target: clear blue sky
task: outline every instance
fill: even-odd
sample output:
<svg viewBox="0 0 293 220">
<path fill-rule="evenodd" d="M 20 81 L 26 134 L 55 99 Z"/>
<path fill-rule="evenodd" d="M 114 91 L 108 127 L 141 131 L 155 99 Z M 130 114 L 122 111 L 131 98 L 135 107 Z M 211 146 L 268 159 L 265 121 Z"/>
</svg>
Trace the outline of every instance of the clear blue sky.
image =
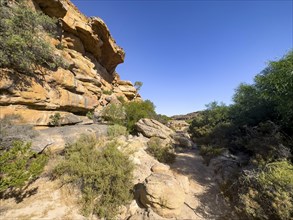
<svg viewBox="0 0 293 220">
<path fill-rule="evenodd" d="M 166 1 L 162 0 L 144 1 L 127 1 L 71 0 L 87 16 L 99 16 L 105 21 L 118 45 L 125 49 L 126 55 L 125 62 L 119 65 L 116 70 L 124 80 L 139 81 L 144 82 L 140 93 L 144 99 L 149 99 L 155 103 L 157 113 L 170 115 L 187 113 L 204 109 L 206 104 L 212 101 L 219 101 L 228 104 L 232 103 L 232 96 L 236 87 L 242 82 L 251 83 L 255 75 L 265 68 L 268 61 L 278 59 L 292 49 L 293 39 L 293 20 L 292 16 L 293 6 L 292 1 L 285 1 L 281 0 L 269 1 L 261 0 L 231 1 Z"/>
</svg>

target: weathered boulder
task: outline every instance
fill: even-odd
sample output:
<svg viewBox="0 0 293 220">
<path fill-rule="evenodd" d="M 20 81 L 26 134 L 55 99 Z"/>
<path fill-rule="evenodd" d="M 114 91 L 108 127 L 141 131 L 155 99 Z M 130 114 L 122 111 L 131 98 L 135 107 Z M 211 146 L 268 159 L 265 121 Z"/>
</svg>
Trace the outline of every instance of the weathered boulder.
<svg viewBox="0 0 293 220">
<path fill-rule="evenodd" d="M 163 217 L 175 217 L 179 215 L 181 211 L 182 206 L 184 205 L 185 195 L 184 189 L 182 188 L 180 184 L 173 175 L 169 174 L 159 173 L 153 173 L 148 177 L 144 180 L 144 186 L 141 190 L 140 195 L 140 202 L 146 207 L 150 207 L 158 214 Z"/>
<path fill-rule="evenodd" d="M 182 120 L 172 120 L 168 122 L 168 126 L 174 130 L 177 131 L 187 131 L 189 127 L 189 125 L 186 121 Z"/>
<path fill-rule="evenodd" d="M 71 125 L 76 124 L 82 122 L 82 120 L 80 117 L 68 112 L 56 111 L 43 111 L 31 109 L 26 108 L 26 107 L 16 105 L 14 106 L 0 106 L 0 118 L 4 118 L 5 115 L 17 115 L 21 116 L 21 119 L 19 123 L 24 124 L 26 124 L 36 126 L 49 126 L 52 121 L 50 117 L 55 115 L 57 113 L 61 114 L 60 115 L 59 125 Z"/>
<path fill-rule="evenodd" d="M 136 89 L 132 86 L 119 86 L 119 88 L 125 96 L 130 98 L 134 98 L 136 94 Z"/>
<path fill-rule="evenodd" d="M 132 82 L 130 81 L 124 80 L 120 80 L 120 78 L 117 82 L 118 85 L 124 85 L 133 86 Z"/>
<path fill-rule="evenodd" d="M 171 129 L 159 122 L 153 119 L 149 119 L 145 118 L 144 119 L 140 119 L 136 124 L 137 130 L 143 134 L 145 136 L 149 138 L 154 137 L 158 137 L 164 139 L 170 139 L 170 135 L 174 133 Z"/>
<path fill-rule="evenodd" d="M 180 146 L 178 147 L 188 148 L 192 148 L 194 144 L 193 143 L 190 138 L 190 136 L 186 133 L 177 133 L 179 132 L 175 133 L 171 135 L 174 141 L 175 145 Z"/>
<path fill-rule="evenodd" d="M 239 172 L 240 166 L 240 164 L 245 163 L 248 161 L 248 156 L 243 154 L 243 155 L 236 156 L 231 154 L 227 151 L 221 154 L 221 155 L 211 159 L 209 162 L 209 166 L 214 172 L 214 178 L 218 184 L 223 184 L 235 177 L 235 174 Z"/>
<path fill-rule="evenodd" d="M 55 153 L 61 152 L 65 147 L 66 144 L 70 143 L 74 143 L 82 134 L 87 135 L 92 135 L 96 137 L 107 136 L 107 125 L 100 125 L 94 124 L 92 125 L 80 125 L 70 126 L 58 127 L 50 128 L 38 131 L 38 136 L 32 139 L 32 150 L 37 152 L 41 152 L 45 150 Z"/>
<path fill-rule="evenodd" d="M 151 167 L 151 171 L 155 173 L 168 173 L 170 170 L 170 166 L 160 163 L 158 163 L 156 164 Z"/>
<path fill-rule="evenodd" d="M 176 178 L 183 190 L 184 190 L 185 194 L 188 194 L 190 190 L 190 183 L 188 177 L 180 174 L 179 173 L 175 173 L 173 174 L 175 178 Z"/>
</svg>

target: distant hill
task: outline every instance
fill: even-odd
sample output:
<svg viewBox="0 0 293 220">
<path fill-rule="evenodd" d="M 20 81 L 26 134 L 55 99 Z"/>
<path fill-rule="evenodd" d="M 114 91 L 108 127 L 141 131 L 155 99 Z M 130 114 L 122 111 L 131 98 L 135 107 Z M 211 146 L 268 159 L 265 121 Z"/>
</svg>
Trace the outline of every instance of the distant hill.
<svg viewBox="0 0 293 220">
<path fill-rule="evenodd" d="M 184 121 L 188 120 L 193 119 L 202 111 L 198 111 L 190 113 L 183 115 L 176 115 L 170 117 L 174 120 L 186 120 Z"/>
</svg>

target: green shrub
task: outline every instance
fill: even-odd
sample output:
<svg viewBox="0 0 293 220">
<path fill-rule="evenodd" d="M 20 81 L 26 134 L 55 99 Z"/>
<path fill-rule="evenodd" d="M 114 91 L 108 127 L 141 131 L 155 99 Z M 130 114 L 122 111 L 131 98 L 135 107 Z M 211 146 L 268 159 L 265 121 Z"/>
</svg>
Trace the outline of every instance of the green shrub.
<svg viewBox="0 0 293 220">
<path fill-rule="evenodd" d="M 218 105 L 218 103 L 217 102 L 213 102 L 207 105 L 206 104 L 207 109 L 203 111 L 200 112 L 193 120 L 189 128 L 190 133 L 192 134 L 193 138 L 200 138 L 208 136 L 213 132 L 216 126 L 222 123 L 225 123 L 229 121 L 229 107 L 224 105 L 225 104 Z"/>
<path fill-rule="evenodd" d="M 170 146 L 164 146 L 162 139 L 161 139 L 157 137 L 153 137 L 148 141 L 148 145 L 147 152 L 154 157 L 160 162 L 165 163 L 174 163 L 176 158 L 176 156 L 173 150 Z"/>
<path fill-rule="evenodd" d="M 45 39 L 49 33 L 54 33 L 56 29 L 56 21 L 40 12 L 35 12 L 23 4 L 16 3 L 11 7 L 6 6 L 3 2 L 0 5 L 1 12 L 0 15 L 0 67 L 5 67 L 12 68 L 23 73 L 32 73 L 37 65 L 44 65 L 50 68 L 55 68 L 59 66 L 66 67 L 66 65 L 62 58 L 54 55 L 54 48 Z"/>
<path fill-rule="evenodd" d="M 123 105 L 125 102 L 125 98 L 122 96 L 118 96 L 117 98 Z"/>
<path fill-rule="evenodd" d="M 120 105 L 121 104 L 110 104 L 108 105 L 103 109 L 102 116 L 105 120 L 112 122 L 114 124 L 119 124 L 127 127 L 127 130 L 132 133 L 135 132 L 135 123 L 139 121 L 142 118 L 153 118 L 156 116 L 154 104 L 151 101 L 147 100 L 146 101 L 132 102 L 125 102 Z"/>
<path fill-rule="evenodd" d="M 50 120 L 52 120 L 48 123 L 52 126 L 60 126 L 61 121 L 60 123 L 61 117 L 60 113 L 55 113 L 55 114 L 50 116 Z"/>
<path fill-rule="evenodd" d="M 146 101 L 134 102 L 129 102 L 124 104 L 125 111 L 126 115 L 125 125 L 130 132 L 133 133 L 135 130 L 135 123 L 139 121 L 142 118 L 154 118 L 156 114 L 154 104 L 149 100 L 144 100 Z"/>
<path fill-rule="evenodd" d="M 121 125 L 115 124 L 114 125 L 110 125 L 108 128 L 108 136 L 112 138 L 117 137 L 123 135 L 125 136 L 128 135 L 127 128 Z"/>
<path fill-rule="evenodd" d="M 200 152 L 200 154 L 204 159 L 207 165 L 208 165 L 211 159 L 215 157 L 219 156 L 226 150 L 225 148 L 221 148 L 212 146 L 207 146 L 204 145 L 200 146 L 199 154 Z"/>
<path fill-rule="evenodd" d="M 21 141 L 15 141 L 10 149 L 0 149 L 0 194 L 5 192 L 7 189 L 11 189 L 20 188 L 24 186 L 29 182 L 35 180 L 42 172 L 45 165 L 47 161 L 47 157 L 41 153 L 40 155 L 34 152 L 30 149 L 31 145 L 30 143 L 26 143 Z"/>
<path fill-rule="evenodd" d="M 84 215 L 95 214 L 102 218 L 110 219 L 114 218 L 117 213 L 119 207 L 130 201 L 131 197 L 130 191 L 132 188 L 132 176 L 133 166 L 127 157 L 118 150 L 115 142 L 110 143 L 103 147 L 97 148 L 97 146 L 102 144 L 92 137 L 86 136 L 82 136 L 77 142 L 67 146 L 65 151 L 64 160 L 55 167 L 53 174 L 56 177 L 60 177 L 63 183 L 72 183 L 79 187 L 82 193 L 83 209 Z"/>
<path fill-rule="evenodd" d="M 159 114 L 158 114 L 153 118 L 156 120 L 165 125 L 169 124 L 168 123 L 171 119 L 171 118 L 165 115 Z"/>
<path fill-rule="evenodd" d="M 144 83 L 140 81 L 136 81 L 134 84 L 134 86 L 138 92 L 140 90 L 143 84 Z"/>
<path fill-rule="evenodd" d="M 102 93 L 106 95 L 111 95 L 113 92 L 114 91 L 108 90 L 103 90 Z"/>
<path fill-rule="evenodd" d="M 122 125 L 124 120 L 125 120 L 125 114 L 124 109 L 122 105 L 116 104 L 113 103 L 106 106 L 102 111 L 102 116 L 104 120 L 111 122 L 114 124 L 118 124 Z"/>
<path fill-rule="evenodd" d="M 94 119 L 94 115 L 93 111 L 89 111 L 90 112 L 87 112 L 86 116 L 88 117 L 86 118 L 93 120 Z"/>
<path fill-rule="evenodd" d="M 238 212 L 247 219 L 291 219 L 293 215 L 293 165 L 287 161 L 280 161 L 267 164 L 263 169 L 253 171 L 246 175 L 243 175 L 240 179 L 240 185 L 237 186 L 240 192 L 239 199 Z"/>
</svg>

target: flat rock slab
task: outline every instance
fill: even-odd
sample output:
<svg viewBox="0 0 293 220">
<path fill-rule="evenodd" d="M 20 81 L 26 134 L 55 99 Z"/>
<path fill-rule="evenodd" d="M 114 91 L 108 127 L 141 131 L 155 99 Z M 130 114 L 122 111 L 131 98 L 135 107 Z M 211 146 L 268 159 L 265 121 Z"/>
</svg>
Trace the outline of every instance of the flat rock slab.
<svg viewBox="0 0 293 220">
<path fill-rule="evenodd" d="M 82 134 L 89 135 L 94 135 L 98 138 L 107 135 L 107 125 L 97 124 L 90 125 L 77 125 L 71 126 L 55 127 L 37 131 L 40 134 L 32 140 L 32 149 L 36 152 L 41 152 L 45 150 L 49 150 L 51 152 L 60 152 L 64 149 L 66 144 L 75 142 Z"/>
</svg>

